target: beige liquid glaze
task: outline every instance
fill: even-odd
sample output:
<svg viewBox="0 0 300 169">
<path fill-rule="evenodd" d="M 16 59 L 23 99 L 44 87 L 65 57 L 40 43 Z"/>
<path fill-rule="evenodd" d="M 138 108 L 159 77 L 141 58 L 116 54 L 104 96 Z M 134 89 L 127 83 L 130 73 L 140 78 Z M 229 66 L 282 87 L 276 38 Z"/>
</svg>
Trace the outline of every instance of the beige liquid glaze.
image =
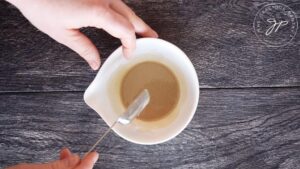
<svg viewBox="0 0 300 169">
<path fill-rule="evenodd" d="M 128 70 L 124 77 L 122 78 L 120 88 L 120 94 L 122 103 L 126 108 L 143 89 L 148 89 L 150 94 L 150 102 L 143 112 L 139 115 L 138 119 L 144 121 L 154 121 L 162 119 L 168 116 L 177 105 L 179 100 L 180 90 L 178 81 L 172 71 L 168 68 L 162 64 L 157 62 L 151 61 L 147 61 L 138 64 Z"/>
</svg>

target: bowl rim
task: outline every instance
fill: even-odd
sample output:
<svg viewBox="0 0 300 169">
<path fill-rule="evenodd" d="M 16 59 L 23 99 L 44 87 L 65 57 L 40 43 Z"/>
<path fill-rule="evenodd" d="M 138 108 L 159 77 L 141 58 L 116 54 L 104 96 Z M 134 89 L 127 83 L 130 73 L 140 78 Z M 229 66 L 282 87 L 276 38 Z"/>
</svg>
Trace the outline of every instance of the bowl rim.
<svg viewBox="0 0 300 169">
<path fill-rule="evenodd" d="M 180 48 L 173 44 L 169 42 L 162 39 L 156 38 L 139 38 L 141 39 L 137 39 L 136 43 L 142 43 L 145 41 L 151 41 L 156 45 L 162 43 L 166 44 L 170 46 L 175 49 L 178 53 L 178 55 L 181 55 L 185 61 L 192 69 L 192 74 L 191 76 L 197 80 L 193 81 L 193 86 L 196 86 L 195 96 L 196 96 L 191 106 L 192 106 L 191 112 L 189 117 L 187 120 L 183 121 L 181 126 L 171 134 L 167 137 L 153 141 L 145 141 L 133 139 L 123 134 L 115 128 L 112 129 L 117 135 L 128 141 L 136 144 L 147 145 L 151 145 L 163 143 L 172 139 L 181 133 L 188 125 L 191 121 L 195 114 L 198 106 L 200 94 L 199 81 L 196 70 L 191 61 L 187 56 Z M 85 91 L 84 96 L 84 100 L 87 105 L 94 110 L 95 110 L 98 115 L 102 118 L 105 123 L 109 126 L 108 122 L 103 119 L 100 114 L 94 109 L 92 105 L 89 104 L 87 100 L 88 95 L 87 94 L 90 88 L 95 85 L 98 76 L 105 73 L 103 69 L 101 68 L 110 63 L 115 59 L 120 56 L 123 57 L 122 51 L 122 46 L 120 46 L 110 54 L 99 70 L 96 76 L 93 80 L 92 82 Z M 121 52 L 121 55 L 118 54 Z"/>
</svg>

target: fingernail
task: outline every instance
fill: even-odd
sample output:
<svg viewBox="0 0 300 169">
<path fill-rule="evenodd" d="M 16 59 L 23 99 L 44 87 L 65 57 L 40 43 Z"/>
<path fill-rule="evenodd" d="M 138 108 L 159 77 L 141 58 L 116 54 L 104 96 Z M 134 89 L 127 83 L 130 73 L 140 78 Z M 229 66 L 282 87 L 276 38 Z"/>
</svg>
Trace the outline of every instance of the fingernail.
<svg viewBox="0 0 300 169">
<path fill-rule="evenodd" d="M 92 158 L 94 165 L 96 163 L 99 157 L 99 154 L 97 152 L 93 152 L 96 154 L 93 156 L 93 160 Z"/>
<path fill-rule="evenodd" d="M 153 31 L 153 33 L 156 39 L 157 38 L 159 37 L 159 36 L 157 32 L 155 31 Z"/>
<path fill-rule="evenodd" d="M 68 148 L 64 147 L 62 151 L 66 151 L 71 154 L 71 152 Z"/>
<path fill-rule="evenodd" d="M 99 68 L 99 64 L 95 61 L 94 60 L 91 64 L 91 66 L 93 70 L 97 70 Z"/>
<path fill-rule="evenodd" d="M 71 150 L 67 148 L 66 147 L 66 151 L 71 154 L 72 154 Z"/>
<path fill-rule="evenodd" d="M 132 52 L 131 51 L 130 49 L 123 47 L 123 54 L 126 59 L 130 59 L 131 57 Z"/>
</svg>

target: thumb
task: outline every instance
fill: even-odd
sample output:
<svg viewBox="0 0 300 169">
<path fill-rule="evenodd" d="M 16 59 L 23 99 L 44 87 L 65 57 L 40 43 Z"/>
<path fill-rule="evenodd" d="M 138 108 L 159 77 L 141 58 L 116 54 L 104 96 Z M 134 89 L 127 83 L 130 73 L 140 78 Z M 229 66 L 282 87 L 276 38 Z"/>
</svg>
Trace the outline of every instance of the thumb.
<svg viewBox="0 0 300 169">
<path fill-rule="evenodd" d="M 93 152 L 88 154 L 81 160 L 80 164 L 74 169 L 92 169 L 94 165 L 98 159 L 99 158 L 99 154 L 95 152 Z"/>
<path fill-rule="evenodd" d="M 88 62 L 88 63 L 92 69 L 97 70 L 100 66 L 100 58 L 99 53 L 96 47 L 95 46 L 91 41 L 91 40 L 78 30 L 66 30 L 66 31 L 58 36 L 55 36 L 54 39 L 55 39 L 59 42 L 65 45 L 77 53 Z"/>
</svg>

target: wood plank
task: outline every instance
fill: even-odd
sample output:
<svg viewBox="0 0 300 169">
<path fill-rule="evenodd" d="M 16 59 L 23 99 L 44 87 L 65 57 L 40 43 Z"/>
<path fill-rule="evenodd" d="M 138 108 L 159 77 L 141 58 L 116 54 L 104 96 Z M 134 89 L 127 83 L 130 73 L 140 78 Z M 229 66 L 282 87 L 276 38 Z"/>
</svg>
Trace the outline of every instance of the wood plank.
<svg viewBox="0 0 300 169">
<path fill-rule="evenodd" d="M 299 167 L 300 159 L 300 88 L 277 88 L 273 89 L 206 89 L 201 91 L 199 107 L 193 119 L 187 128 L 176 138 L 164 144 L 149 146 L 135 145 L 124 140 L 111 133 L 96 150 L 100 152 L 100 159 L 97 163 L 95 168 L 175 168 L 182 169 L 189 168 L 218 169 L 222 168 L 259 169 L 269 169 L 273 168 L 292 169 Z M 55 92 L 53 93 L 37 93 L 17 94 L 9 93 L 0 95 L 0 169 L 5 166 L 22 162 L 41 162 L 55 159 L 60 148 L 66 146 L 71 148 L 74 153 L 84 153 L 107 128 L 103 121 L 90 109 L 83 102 L 81 92 Z"/>
<path fill-rule="evenodd" d="M 252 26 L 255 14 L 265 3 L 265 1 L 203 1 L 193 0 L 187 1 L 183 0 L 179 1 L 168 0 L 146 1 L 131 0 L 127 3 L 147 22 L 156 29 L 162 38 L 174 43 L 185 51 L 193 63 L 197 71 L 201 87 L 210 88 L 260 87 L 300 86 L 300 61 L 299 57 L 300 33 L 298 33 L 292 43 L 284 47 L 267 47 L 256 38 Z M 0 10 L 0 91 L 83 91 L 92 80 L 95 74 L 79 56 L 70 50 L 52 40 L 44 34 L 35 29 L 16 9 L 4 1 L 0 1 Z M 102 62 L 115 49 L 120 45 L 118 41 L 102 31 L 91 28 L 82 30 L 95 42 L 103 57 Z M 300 1 L 285 1 L 299 16 Z"/>
</svg>

